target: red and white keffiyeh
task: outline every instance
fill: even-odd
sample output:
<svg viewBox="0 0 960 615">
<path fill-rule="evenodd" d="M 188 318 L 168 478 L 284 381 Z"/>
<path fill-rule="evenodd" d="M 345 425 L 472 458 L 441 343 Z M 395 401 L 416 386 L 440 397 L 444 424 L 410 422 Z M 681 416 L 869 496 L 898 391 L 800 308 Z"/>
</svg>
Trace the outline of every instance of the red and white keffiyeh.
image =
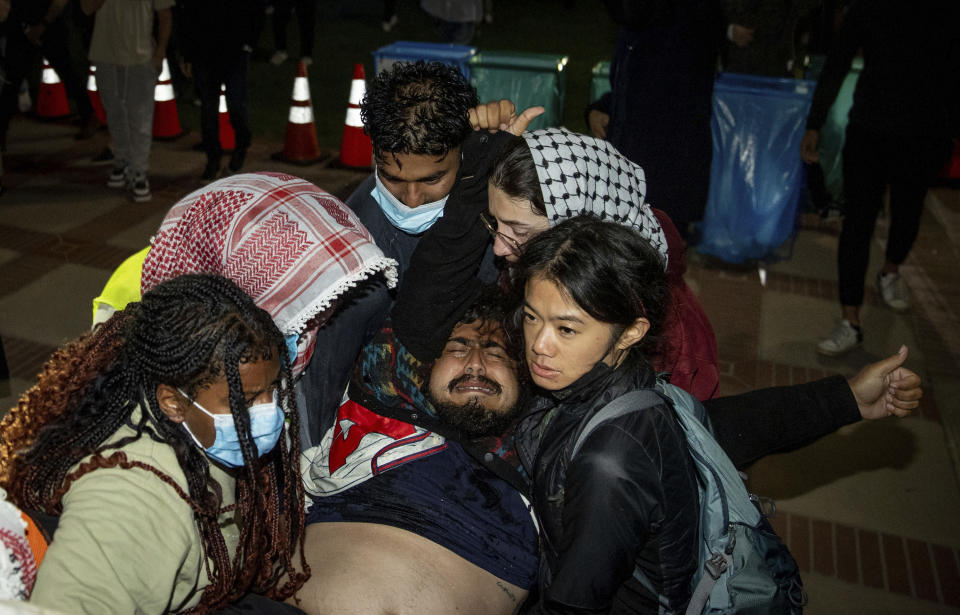
<svg viewBox="0 0 960 615">
<path fill-rule="evenodd" d="M 29 597 L 36 578 L 37 564 L 26 535 L 27 525 L 18 509 L 8 501 L 6 492 L 0 488 L 0 600 L 25 600 Z"/>
<path fill-rule="evenodd" d="M 390 287 L 396 286 L 396 261 L 386 258 L 354 213 L 333 196 L 304 179 L 278 173 L 251 173 L 232 176 L 212 183 L 188 195 L 171 208 L 164 219 L 144 263 L 140 291 L 145 292 L 164 281 L 185 273 L 210 273 L 230 278 L 251 296 L 257 305 L 269 312 L 284 335 L 299 333 L 298 356 L 292 368 L 299 375 L 312 355 L 317 323 L 311 320 L 330 308 L 345 291 L 381 271 Z"/>
</svg>

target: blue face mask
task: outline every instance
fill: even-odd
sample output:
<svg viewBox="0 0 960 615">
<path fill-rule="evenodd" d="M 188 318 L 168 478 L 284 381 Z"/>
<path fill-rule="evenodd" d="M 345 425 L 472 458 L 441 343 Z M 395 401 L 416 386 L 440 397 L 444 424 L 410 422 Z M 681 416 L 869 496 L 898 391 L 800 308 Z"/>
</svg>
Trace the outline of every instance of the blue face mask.
<svg viewBox="0 0 960 615">
<path fill-rule="evenodd" d="M 442 214 L 448 195 L 438 201 L 423 204 L 414 208 L 407 207 L 383 185 L 378 174 L 375 174 L 375 187 L 371 192 L 371 196 L 376 200 L 384 214 L 394 227 L 411 234 L 421 234 L 431 227 Z"/>
<path fill-rule="evenodd" d="M 288 352 L 289 361 L 292 366 L 295 362 L 298 354 L 297 342 L 298 343 L 299 334 L 293 332 L 292 334 L 285 336 L 285 341 Z"/>
<path fill-rule="evenodd" d="M 185 422 L 184 426 L 195 442 L 211 458 L 228 467 L 242 467 L 244 462 L 236 426 L 231 414 L 213 414 L 183 392 L 178 389 L 192 404 L 213 419 L 215 431 L 215 440 L 210 447 L 204 448 Z M 275 389 L 272 401 L 250 406 L 248 410 L 250 417 L 250 428 L 259 457 L 269 453 L 276 445 L 282 433 L 285 417 L 282 409 L 277 402 L 277 393 Z"/>
</svg>

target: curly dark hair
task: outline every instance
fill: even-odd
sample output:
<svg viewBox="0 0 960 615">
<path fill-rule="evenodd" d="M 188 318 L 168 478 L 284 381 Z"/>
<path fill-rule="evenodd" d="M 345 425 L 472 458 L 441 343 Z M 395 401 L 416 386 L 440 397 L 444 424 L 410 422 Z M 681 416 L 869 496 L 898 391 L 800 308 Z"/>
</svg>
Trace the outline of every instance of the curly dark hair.
<svg viewBox="0 0 960 615">
<path fill-rule="evenodd" d="M 203 612 L 228 604 L 248 592 L 262 593 L 281 600 L 295 593 L 310 574 L 303 555 L 304 522 L 302 485 L 299 476 L 299 425 L 285 340 L 269 315 L 229 279 L 210 275 L 184 275 L 160 284 L 94 331 L 58 349 L 45 365 L 35 386 L 28 390 L 0 424 L 0 484 L 18 507 L 59 515 L 62 511 L 62 498 L 75 480 L 102 467 L 136 468 L 157 475 L 192 508 L 208 563 L 209 582 L 193 612 Z M 237 470 L 236 505 L 223 507 L 221 485 L 210 476 L 210 461 L 181 424 L 170 420 L 159 405 L 156 393 L 159 384 L 178 387 L 192 397 L 198 389 L 223 378 L 228 383 L 230 410 L 238 431 L 245 465 Z M 288 420 L 288 430 L 271 453 L 258 458 L 238 368 L 241 363 L 279 357 L 282 365 L 278 397 Z M 145 437 L 171 446 L 187 481 L 187 492 L 160 469 L 128 458 L 120 449 L 129 442 Z M 217 519 L 232 508 L 242 521 L 236 556 L 231 558 Z M 119 439 L 112 436 L 125 424 L 135 434 Z M 299 570 L 292 560 L 299 547 Z"/>
<path fill-rule="evenodd" d="M 386 153 L 443 156 L 452 149 L 459 147 L 471 131 L 468 114 L 470 109 L 478 104 L 477 92 L 458 69 L 442 63 L 418 61 L 414 63 L 398 62 L 379 73 L 367 91 L 361 103 L 361 115 L 365 131 L 371 138 L 376 156 L 380 161 Z"/>
<path fill-rule="evenodd" d="M 458 320 L 458 324 L 471 324 L 479 320 L 485 324 L 500 327 L 511 317 L 516 299 L 496 284 L 485 284 L 476 300 L 469 306 Z M 519 359 L 522 349 L 522 337 L 517 335 L 512 328 L 505 328 L 503 332 L 505 344 L 505 349 L 510 357 L 515 360 Z"/>
</svg>

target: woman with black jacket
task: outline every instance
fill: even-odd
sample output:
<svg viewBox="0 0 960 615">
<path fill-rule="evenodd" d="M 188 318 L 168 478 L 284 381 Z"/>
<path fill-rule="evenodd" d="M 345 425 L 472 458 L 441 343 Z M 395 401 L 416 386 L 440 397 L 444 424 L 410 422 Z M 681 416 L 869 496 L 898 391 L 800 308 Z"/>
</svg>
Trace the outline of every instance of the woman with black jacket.
<svg viewBox="0 0 960 615">
<path fill-rule="evenodd" d="M 608 421 L 591 433 L 573 459 L 569 448 L 584 421 L 611 401 L 631 391 L 655 386 L 656 375 L 645 359 L 659 332 L 668 294 L 662 258 L 648 241 L 631 229 L 590 216 L 578 216 L 560 224 L 527 243 L 517 271 L 524 291 L 518 326 L 523 337 L 524 359 L 537 395 L 517 430 L 517 449 L 532 482 L 533 504 L 541 524 L 542 548 L 539 609 L 544 612 L 591 612 L 599 610 L 658 613 L 682 611 L 690 597 L 690 580 L 697 563 L 699 509 L 696 474 L 680 424 L 666 403 Z M 648 588 L 632 580 L 638 566 L 652 583 Z"/>
</svg>

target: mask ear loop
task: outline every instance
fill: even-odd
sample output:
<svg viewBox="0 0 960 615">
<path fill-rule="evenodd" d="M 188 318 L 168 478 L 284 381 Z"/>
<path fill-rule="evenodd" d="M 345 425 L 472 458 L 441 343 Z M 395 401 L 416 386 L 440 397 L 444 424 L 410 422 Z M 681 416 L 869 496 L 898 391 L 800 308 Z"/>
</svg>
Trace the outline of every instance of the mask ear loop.
<svg viewBox="0 0 960 615">
<path fill-rule="evenodd" d="M 213 418 L 213 415 L 197 402 L 178 387 L 176 388 L 178 392 L 193 405 L 212 418 Z M 193 433 L 185 419 L 181 424 L 181 425 L 186 431 L 201 450 L 206 450 L 206 447 L 204 447 Z"/>
</svg>

